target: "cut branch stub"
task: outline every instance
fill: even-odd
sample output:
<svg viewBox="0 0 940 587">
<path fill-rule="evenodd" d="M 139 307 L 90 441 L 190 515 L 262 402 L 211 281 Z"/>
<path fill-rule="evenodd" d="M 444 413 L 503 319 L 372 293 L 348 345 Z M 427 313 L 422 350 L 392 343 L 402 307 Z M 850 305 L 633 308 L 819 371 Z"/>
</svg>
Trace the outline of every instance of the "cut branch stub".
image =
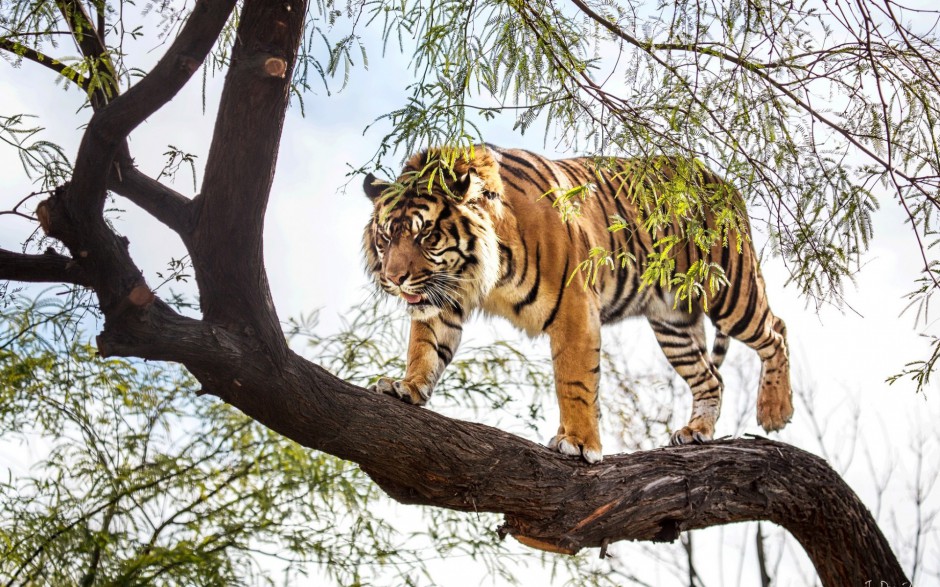
<svg viewBox="0 0 940 587">
<path fill-rule="evenodd" d="M 271 77 L 285 78 L 288 67 L 287 61 L 282 58 L 278 57 L 271 57 L 265 60 L 264 67 L 265 72 Z"/>
<path fill-rule="evenodd" d="M 144 307 L 150 304 L 155 300 L 155 296 L 148 286 L 145 284 L 139 284 L 131 290 L 128 296 L 128 300 L 134 307 Z"/>
<path fill-rule="evenodd" d="M 285 79 L 289 67 L 289 63 L 284 57 L 263 52 L 259 53 L 246 60 L 243 64 L 248 70 L 261 77 L 266 78 L 274 78 Z"/>
<path fill-rule="evenodd" d="M 177 57 L 177 64 L 178 68 L 185 72 L 186 76 L 191 76 L 197 71 L 201 64 L 201 60 L 192 56 L 183 54 Z"/>
</svg>

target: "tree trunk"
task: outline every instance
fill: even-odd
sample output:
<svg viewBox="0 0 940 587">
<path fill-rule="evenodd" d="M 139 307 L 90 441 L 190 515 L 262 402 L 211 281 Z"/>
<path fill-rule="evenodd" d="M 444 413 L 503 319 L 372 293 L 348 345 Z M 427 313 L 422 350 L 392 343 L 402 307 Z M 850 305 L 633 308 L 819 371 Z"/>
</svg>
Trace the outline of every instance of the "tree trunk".
<svg viewBox="0 0 940 587">
<path fill-rule="evenodd" d="M 199 0 L 179 36 L 159 64 L 132 89 L 96 110 L 76 158 L 73 181 L 39 206 L 38 215 L 45 231 L 64 243 L 72 255 L 29 256 L 0 250 L 0 278 L 30 281 L 60 281 L 90 286 L 97 293 L 106 324 L 98 339 L 101 356 L 126 356 L 183 363 L 209 392 L 298 443 L 356 462 L 388 493 L 400 502 L 505 514 L 501 531 L 533 547 L 569 553 L 619 540 L 674 541 L 681 531 L 740 521 L 768 520 L 787 528 L 807 550 L 825 586 L 905 583 L 904 574 L 870 513 L 838 475 L 822 459 L 790 446 L 764 439 L 722 441 L 613 456 L 592 466 L 490 427 L 455 420 L 362 389 L 338 379 L 290 351 L 279 328 L 263 266 L 262 227 L 306 4 L 301 0 L 245 0 L 201 194 L 190 201 L 132 168 L 125 140 L 133 128 L 172 97 L 202 62 L 234 5 L 233 0 Z M 130 256 L 126 241 L 105 224 L 101 210 L 107 188 L 125 196 L 177 231 L 193 257 L 204 315 L 200 320 L 180 316 L 152 294 Z"/>
</svg>

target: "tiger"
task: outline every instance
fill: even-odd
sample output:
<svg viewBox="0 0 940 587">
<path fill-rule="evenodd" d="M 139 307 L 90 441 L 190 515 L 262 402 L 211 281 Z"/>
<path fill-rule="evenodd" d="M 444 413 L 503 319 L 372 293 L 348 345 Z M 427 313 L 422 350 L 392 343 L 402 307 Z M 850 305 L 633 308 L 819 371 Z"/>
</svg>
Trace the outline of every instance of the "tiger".
<svg viewBox="0 0 940 587">
<path fill-rule="evenodd" d="M 547 443 L 550 449 L 597 464 L 603 457 L 599 428 L 598 386 L 600 377 L 601 326 L 629 317 L 645 315 L 667 360 L 692 389 L 692 413 L 687 424 L 670 435 L 673 446 L 713 441 L 724 386 L 719 370 L 732 336 L 757 352 L 762 365 L 756 409 L 758 422 L 767 432 L 783 429 L 793 414 L 785 322 L 771 312 L 746 216 L 728 242 L 702 247 L 687 244 L 675 254 L 675 272 L 685 271 L 698 259 L 719 265 L 726 283 L 703 304 L 676 303 L 676 292 L 659 283 L 645 284 L 641 272 L 657 238 L 674 229 L 667 226 L 651 233 L 642 222 L 643 206 L 631 193 L 647 181 L 650 168 L 668 176 L 677 166 L 667 157 L 613 160 L 602 166 L 592 156 L 552 160 L 528 151 L 480 144 L 460 152 L 436 147 L 410 156 L 396 181 L 383 181 L 367 173 L 362 186 L 374 209 L 363 233 L 364 265 L 380 289 L 404 302 L 411 319 L 406 368 L 403 378 L 380 377 L 369 389 L 417 405 L 425 405 L 460 343 L 464 323 L 474 311 L 503 317 L 530 336 L 548 335 L 560 418 L 557 434 Z M 609 251 L 628 252 L 636 262 L 619 264 L 589 280 L 576 269 L 598 245 Z M 564 219 L 549 196 L 582 186 L 591 186 L 576 215 Z M 693 197 L 732 187 L 701 164 Z M 717 330 L 710 354 L 706 347 L 705 315 Z M 717 221 L 710 210 L 700 212 L 706 227 L 714 227 Z M 629 230 L 609 230 L 611 217 L 619 217 Z M 735 190 L 734 197 L 743 209 L 743 197 Z"/>
</svg>

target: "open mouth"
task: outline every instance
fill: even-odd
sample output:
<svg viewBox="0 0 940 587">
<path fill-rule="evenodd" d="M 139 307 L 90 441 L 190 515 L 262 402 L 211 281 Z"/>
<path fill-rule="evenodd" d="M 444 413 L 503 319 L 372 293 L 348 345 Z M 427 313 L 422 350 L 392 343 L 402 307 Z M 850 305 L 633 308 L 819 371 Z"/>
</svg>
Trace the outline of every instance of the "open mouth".
<svg viewBox="0 0 940 587">
<path fill-rule="evenodd" d="M 415 305 L 423 303 L 423 297 L 419 294 L 410 294 L 406 292 L 402 291 L 400 294 L 402 298 L 410 305 Z"/>
</svg>

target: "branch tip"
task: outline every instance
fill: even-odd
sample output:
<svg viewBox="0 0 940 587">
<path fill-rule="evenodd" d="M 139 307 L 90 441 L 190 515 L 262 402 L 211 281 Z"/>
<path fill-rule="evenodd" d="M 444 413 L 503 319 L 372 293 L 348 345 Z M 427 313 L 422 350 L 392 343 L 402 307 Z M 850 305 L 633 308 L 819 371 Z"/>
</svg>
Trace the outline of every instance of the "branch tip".
<svg viewBox="0 0 940 587">
<path fill-rule="evenodd" d="M 498 536 L 501 541 L 505 540 L 506 536 L 510 533 L 508 524 L 501 524 L 496 530 Z"/>
<path fill-rule="evenodd" d="M 108 349 L 106 340 L 103 333 L 96 336 L 95 340 L 97 349 L 96 353 L 98 357 L 103 359 L 108 357 L 112 355 Z"/>
<path fill-rule="evenodd" d="M 608 547 L 610 543 L 610 538 L 603 538 L 600 548 L 599 558 L 602 559 L 608 558 Z"/>
</svg>

